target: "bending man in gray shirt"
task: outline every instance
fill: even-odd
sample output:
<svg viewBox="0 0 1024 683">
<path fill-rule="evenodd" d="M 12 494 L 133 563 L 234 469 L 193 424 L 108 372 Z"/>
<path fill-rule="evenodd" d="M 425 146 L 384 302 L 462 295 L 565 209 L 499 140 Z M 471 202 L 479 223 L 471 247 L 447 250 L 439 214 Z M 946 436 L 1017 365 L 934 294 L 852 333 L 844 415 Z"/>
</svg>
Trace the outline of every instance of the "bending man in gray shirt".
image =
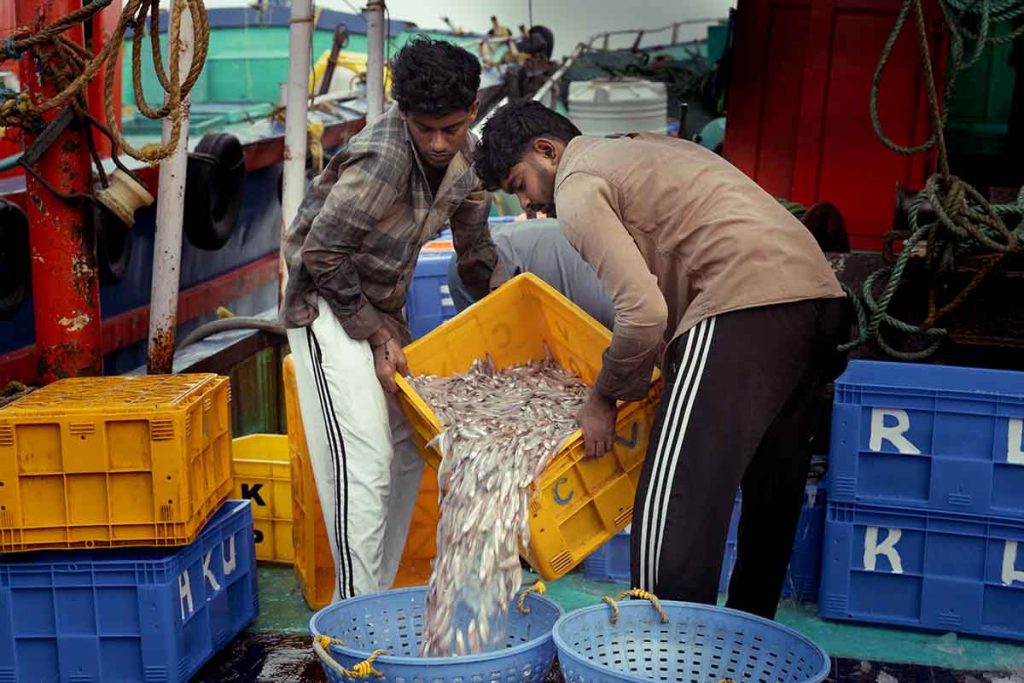
<svg viewBox="0 0 1024 683">
<path fill-rule="evenodd" d="M 491 225 L 491 235 L 499 256 L 510 278 L 527 271 L 539 277 L 573 302 L 610 330 L 614 320 L 614 307 L 591 266 L 583 260 L 565 238 L 556 219 L 535 219 L 522 222 Z M 448 281 L 452 299 L 459 313 L 477 300 L 465 287 L 459 277 L 454 259 L 452 259 L 448 270 Z"/>
</svg>

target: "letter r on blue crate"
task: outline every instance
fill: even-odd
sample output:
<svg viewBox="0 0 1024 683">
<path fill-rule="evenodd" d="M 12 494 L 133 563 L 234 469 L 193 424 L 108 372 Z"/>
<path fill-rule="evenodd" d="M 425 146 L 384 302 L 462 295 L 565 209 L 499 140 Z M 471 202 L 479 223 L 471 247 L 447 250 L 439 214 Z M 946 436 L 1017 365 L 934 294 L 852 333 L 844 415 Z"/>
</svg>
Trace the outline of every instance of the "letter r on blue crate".
<svg viewBox="0 0 1024 683">
<path fill-rule="evenodd" d="M 872 408 L 869 447 L 871 451 L 882 452 L 883 440 L 887 441 L 895 447 L 899 453 L 917 455 L 922 453 L 905 435 L 910 429 L 911 425 L 908 413 L 903 410 L 894 409 Z M 895 424 L 886 424 L 886 417 L 895 419 Z"/>
</svg>

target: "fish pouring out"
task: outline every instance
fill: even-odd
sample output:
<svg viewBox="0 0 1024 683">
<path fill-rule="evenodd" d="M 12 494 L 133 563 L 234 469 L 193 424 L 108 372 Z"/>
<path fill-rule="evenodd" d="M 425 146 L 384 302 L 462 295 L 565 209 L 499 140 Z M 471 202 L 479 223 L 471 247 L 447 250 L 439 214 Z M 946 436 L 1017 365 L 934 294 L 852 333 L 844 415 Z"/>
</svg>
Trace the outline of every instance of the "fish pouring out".
<svg viewBox="0 0 1024 683">
<path fill-rule="evenodd" d="M 585 399 L 587 385 L 549 358 L 498 370 L 490 360 L 474 362 L 468 373 L 448 377 L 418 376 L 410 378 L 410 383 L 435 412 L 445 430 L 434 440 L 443 457 L 438 474 L 441 515 L 437 533 L 437 557 L 429 583 L 420 655 L 430 657 L 472 654 L 505 647 L 508 608 L 515 608 L 515 598 L 522 581 L 518 547 L 529 545 L 529 511 L 530 485 L 577 427 L 576 414 Z"/>
</svg>

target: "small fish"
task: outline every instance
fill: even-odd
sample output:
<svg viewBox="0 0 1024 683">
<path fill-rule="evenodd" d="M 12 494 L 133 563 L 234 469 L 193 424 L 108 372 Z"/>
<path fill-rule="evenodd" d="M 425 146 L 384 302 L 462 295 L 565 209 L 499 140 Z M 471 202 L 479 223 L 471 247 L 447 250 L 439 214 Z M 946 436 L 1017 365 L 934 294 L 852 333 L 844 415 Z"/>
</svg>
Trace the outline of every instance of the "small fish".
<svg viewBox="0 0 1024 683">
<path fill-rule="evenodd" d="M 442 426 L 442 434 L 432 442 L 443 456 L 438 476 L 440 515 L 437 536 L 437 560 L 433 566 L 424 616 L 421 652 L 424 656 L 475 653 L 504 644 L 504 624 L 522 582 L 518 551 L 529 543 L 529 505 L 533 480 L 546 467 L 562 443 L 576 430 L 575 416 L 586 395 L 586 385 L 556 364 L 549 356 L 546 360 L 499 370 L 491 357 L 473 363 L 468 372 L 451 377 L 421 376 L 409 378 L 419 394 L 432 407 Z M 456 626 L 454 617 L 468 607 L 471 620 Z"/>
</svg>

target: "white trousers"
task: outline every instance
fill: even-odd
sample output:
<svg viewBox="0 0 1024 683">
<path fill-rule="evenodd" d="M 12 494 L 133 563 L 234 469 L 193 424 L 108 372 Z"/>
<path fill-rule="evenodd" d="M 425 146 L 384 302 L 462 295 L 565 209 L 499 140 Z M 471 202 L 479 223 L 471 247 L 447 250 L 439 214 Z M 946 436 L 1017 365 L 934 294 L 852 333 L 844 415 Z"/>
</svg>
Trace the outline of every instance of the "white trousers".
<svg viewBox="0 0 1024 683">
<path fill-rule="evenodd" d="M 318 317 L 310 327 L 286 331 L 295 362 L 298 397 L 314 477 L 335 564 L 334 601 L 391 588 L 399 567 L 424 467 L 412 441 L 412 430 L 395 397 L 385 394 L 375 374 L 372 352 L 367 342 L 350 339 L 327 304 L 321 298 Z"/>
</svg>

